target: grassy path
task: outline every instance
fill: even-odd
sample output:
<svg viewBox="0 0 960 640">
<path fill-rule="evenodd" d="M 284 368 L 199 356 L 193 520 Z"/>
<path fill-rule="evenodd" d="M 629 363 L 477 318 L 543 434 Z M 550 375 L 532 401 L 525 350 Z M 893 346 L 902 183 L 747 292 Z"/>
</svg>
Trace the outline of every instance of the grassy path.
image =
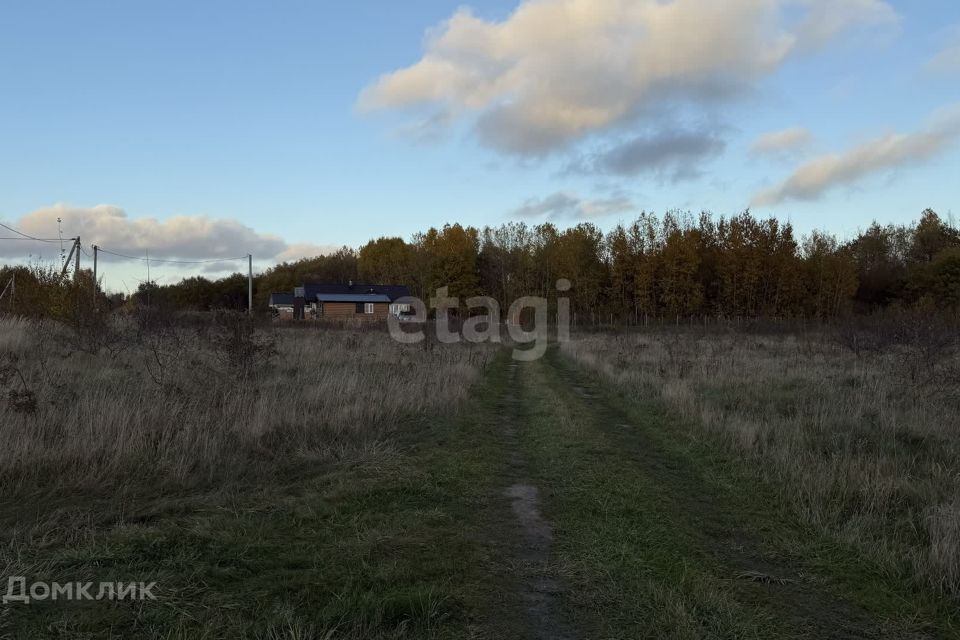
<svg viewBox="0 0 960 640">
<path fill-rule="evenodd" d="M 497 574 L 504 595 L 496 608 L 485 616 L 484 633 L 492 637 L 522 637 L 543 640 L 565 640 L 580 637 L 572 620 L 562 614 L 562 587 L 553 562 L 553 526 L 542 516 L 541 488 L 532 480 L 530 461 L 521 444 L 526 426 L 522 420 L 526 399 L 522 393 L 521 368 L 517 362 L 507 364 L 505 385 L 498 402 L 500 429 L 497 437 L 506 454 L 507 466 L 494 481 L 493 488 L 501 487 L 500 500 L 495 499 L 486 515 L 486 545 L 500 551 L 499 560 L 491 569 Z M 509 513 L 504 507 L 502 498 L 509 500 Z"/>
<path fill-rule="evenodd" d="M 907 638 L 956 637 L 950 611 L 781 517 L 775 498 L 735 464 L 684 436 L 672 417 L 642 398 L 625 398 L 552 352 L 535 363 L 513 363 L 505 351 L 492 366 L 462 415 L 411 421 L 389 441 L 319 470 L 306 462 L 271 484 L 199 496 L 155 496 L 121 504 L 86 504 L 100 521 L 59 536 L 48 533 L 20 546 L 6 544 L 7 575 L 27 575 L 29 580 L 157 581 L 157 602 L 110 601 L 8 605 L 0 609 L 0 632 L 10 638 L 520 638 Z M 24 505 L 6 506 L 0 521 L 10 527 L 5 511 L 24 521 Z"/>
<path fill-rule="evenodd" d="M 950 611 L 860 562 L 846 550 L 819 539 L 790 520 L 777 506 L 776 496 L 758 484 L 736 464 L 712 452 L 709 444 L 694 442 L 658 404 L 624 396 L 600 384 L 552 351 L 545 360 L 528 365 L 523 377 L 526 412 L 524 444 L 542 486 L 551 488 L 543 510 L 556 527 L 555 545 L 562 574 L 567 577 L 568 606 L 592 624 L 590 637 L 755 638 L 917 638 L 950 636 Z"/>
</svg>

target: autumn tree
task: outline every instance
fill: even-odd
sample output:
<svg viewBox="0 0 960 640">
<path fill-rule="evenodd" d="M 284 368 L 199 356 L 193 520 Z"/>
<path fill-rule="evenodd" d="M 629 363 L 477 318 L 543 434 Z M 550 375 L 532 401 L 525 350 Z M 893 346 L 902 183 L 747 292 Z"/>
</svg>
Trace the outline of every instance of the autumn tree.
<svg viewBox="0 0 960 640">
<path fill-rule="evenodd" d="M 359 278 L 365 282 L 382 284 L 409 283 L 413 278 L 414 271 L 413 262 L 413 250 L 403 239 L 396 237 L 383 237 L 369 242 L 360 249 L 357 262 Z"/>
<path fill-rule="evenodd" d="M 911 241 L 905 238 L 904 230 L 892 226 L 882 227 L 875 221 L 869 228 L 848 244 L 857 266 L 859 286 L 856 295 L 856 300 L 866 308 L 875 308 L 886 304 L 903 293 L 907 273 L 907 256 L 904 251 L 904 245 Z"/>
<path fill-rule="evenodd" d="M 699 276 L 701 256 L 698 250 L 700 241 L 699 232 L 681 221 L 673 214 L 668 212 L 664 218 L 663 227 L 664 239 L 662 251 L 660 276 L 658 286 L 659 298 L 664 310 L 670 314 L 690 314 L 700 310 L 703 296 L 703 286 Z"/>
<path fill-rule="evenodd" d="M 628 231 L 622 224 L 618 224 L 606 237 L 606 250 L 609 272 L 609 279 L 608 296 L 611 308 L 619 317 L 623 318 L 635 313 L 634 296 L 638 257 Z"/>
<path fill-rule="evenodd" d="M 808 313 L 817 318 L 823 318 L 841 315 L 848 311 L 858 285 L 856 267 L 852 253 L 848 247 L 840 247 L 835 237 L 816 231 L 806 238 L 803 247 L 806 282 L 806 297 Z"/>
<path fill-rule="evenodd" d="M 571 281 L 573 294 L 573 309 L 584 312 L 600 308 L 601 297 L 607 274 L 605 266 L 601 258 L 602 252 L 603 234 L 593 223 L 581 223 L 562 232 L 557 239 L 557 243 L 552 270 L 556 277 L 553 281 L 548 281 L 548 290 L 544 292 L 547 297 L 552 297 L 556 278 L 565 278 Z"/>
<path fill-rule="evenodd" d="M 415 237 L 415 243 L 421 254 L 421 268 L 426 267 L 427 271 L 424 275 L 426 287 L 431 294 L 441 287 L 448 287 L 448 295 L 463 299 L 479 294 L 478 258 L 479 248 L 479 231 L 471 226 L 465 228 L 458 224 L 448 225 L 439 230 L 432 228 L 425 233 Z"/>
<path fill-rule="evenodd" d="M 481 233 L 481 243 L 478 258 L 479 286 L 482 291 L 507 305 L 517 298 L 527 294 L 534 286 L 533 231 L 524 222 L 510 222 L 497 227 L 486 227 Z"/>
<path fill-rule="evenodd" d="M 913 263 L 931 263 L 939 252 L 951 247 L 960 246 L 960 234 L 954 229 L 946 225 L 936 212 L 931 209 L 927 209 L 922 212 L 921 217 L 913 232 L 910 254 Z"/>
</svg>

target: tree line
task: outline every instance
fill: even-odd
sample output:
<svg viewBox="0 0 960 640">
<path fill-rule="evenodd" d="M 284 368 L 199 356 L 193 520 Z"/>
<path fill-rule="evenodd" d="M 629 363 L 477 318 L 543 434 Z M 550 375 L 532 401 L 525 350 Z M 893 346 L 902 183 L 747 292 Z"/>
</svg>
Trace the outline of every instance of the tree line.
<svg viewBox="0 0 960 640">
<path fill-rule="evenodd" d="M 356 281 L 407 284 L 415 295 L 425 299 L 445 285 L 453 296 L 491 295 L 505 305 L 523 294 L 555 298 L 557 278 L 570 279 L 572 308 L 582 314 L 611 314 L 624 321 L 641 316 L 696 315 L 807 317 L 826 318 L 894 305 L 957 308 L 960 303 L 960 232 L 928 208 L 913 225 L 882 225 L 876 222 L 847 242 L 819 230 L 799 239 L 791 226 L 773 218 L 759 219 L 747 211 L 729 218 L 671 211 L 661 216 L 644 212 L 631 222 L 618 224 L 606 234 L 588 221 L 562 230 L 550 222 L 537 225 L 516 222 L 480 229 L 453 224 L 415 234 L 409 242 L 397 237 L 371 240 L 356 251 L 346 248 L 332 255 L 278 265 L 260 276 L 258 289 L 285 291 L 305 281 Z"/>
<path fill-rule="evenodd" d="M 827 318 L 893 306 L 960 309 L 960 231 L 928 208 L 914 224 L 885 226 L 875 222 L 851 240 L 840 241 L 832 234 L 816 231 L 798 239 L 791 225 L 772 218 L 756 218 L 748 211 L 729 217 L 671 211 L 661 216 L 644 212 L 631 222 L 619 224 L 606 233 L 588 221 L 563 229 L 549 222 L 533 225 L 518 221 L 481 229 L 453 223 L 414 234 L 410 240 L 394 237 L 374 238 L 358 249 L 345 247 L 332 254 L 278 264 L 255 277 L 255 306 L 265 309 L 270 292 L 289 292 L 305 282 L 359 282 L 408 285 L 413 294 L 426 300 L 440 287 L 447 286 L 450 295 L 463 299 L 478 295 L 492 295 L 504 309 L 517 297 L 528 295 L 556 298 L 556 280 L 569 279 L 571 308 L 583 318 L 600 315 L 628 323 L 643 317 L 694 315 Z M 246 276 L 240 273 L 214 280 L 195 276 L 167 286 L 144 282 L 128 300 L 112 299 L 111 304 L 163 305 L 181 309 L 246 308 Z M 0 269 L 0 284 L 11 271 L 11 267 Z M 30 285 L 26 275 L 18 283 L 18 291 Z"/>
</svg>

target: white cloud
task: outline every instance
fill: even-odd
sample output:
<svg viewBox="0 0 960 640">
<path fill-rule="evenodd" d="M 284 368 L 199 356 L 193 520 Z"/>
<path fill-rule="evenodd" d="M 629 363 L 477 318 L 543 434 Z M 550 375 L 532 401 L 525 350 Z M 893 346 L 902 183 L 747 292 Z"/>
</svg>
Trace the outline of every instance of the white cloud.
<svg viewBox="0 0 960 640">
<path fill-rule="evenodd" d="M 776 155 L 798 150 L 808 145 L 812 141 L 812 136 L 808 129 L 800 127 L 793 127 L 782 130 L 763 134 L 757 137 L 750 146 L 751 153 L 765 155 Z"/>
<path fill-rule="evenodd" d="M 574 193 L 566 192 L 557 192 L 543 198 L 531 198 L 512 212 L 512 217 L 531 218 L 566 219 L 589 220 L 632 211 L 636 208 L 632 201 L 625 196 L 618 196 L 602 199 L 583 199 Z"/>
<path fill-rule="evenodd" d="M 180 215 L 160 220 L 148 217 L 132 218 L 120 207 L 104 204 L 91 207 L 74 207 L 62 203 L 30 212 L 19 219 L 4 223 L 30 235 L 43 238 L 58 237 L 58 217 L 62 220 L 64 237 L 80 236 L 85 248 L 95 244 L 113 252 L 142 257 L 147 250 L 152 257 L 190 260 L 239 257 L 250 253 L 258 260 L 282 260 L 322 253 L 327 248 L 300 244 L 291 245 L 276 235 L 259 233 L 236 220 L 195 215 Z M 59 246 L 54 243 L 0 242 L 0 255 L 21 257 L 29 254 L 53 257 L 59 254 Z M 108 254 L 104 254 L 103 260 L 113 259 Z M 14 235 L 4 231 L 3 236 Z"/>
<path fill-rule="evenodd" d="M 304 258 L 310 258 L 334 253 L 342 247 L 335 245 L 318 245 L 310 243 L 295 243 L 287 246 L 287 248 L 273 257 L 277 262 L 290 261 L 295 261 Z"/>
<path fill-rule="evenodd" d="M 772 206 L 787 200 L 815 200 L 834 187 L 853 184 L 874 174 L 906 167 L 926 160 L 944 151 L 960 137 L 960 108 L 952 108 L 933 116 L 926 127 L 916 132 L 903 134 L 888 134 L 866 142 L 845 151 L 819 156 L 799 166 L 789 177 L 779 184 L 755 195 L 752 201 L 753 206 Z"/>
<path fill-rule="evenodd" d="M 383 75 L 364 90 L 357 103 L 362 110 L 419 108 L 442 115 L 438 122 L 468 118 L 482 143 L 499 151 L 523 155 L 538 155 L 564 149 L 586 137 L 646 120 L 681 104 L 701 110 L 736 97 L 776 70 L 790 55 L 823 45 L 851 27 L 893 22 L 897 17 L 886 1 L 876 0 L 525 0 L 505 21 L 486 21 L 464 8 L 429 33 L 423 57 L 411 66 Z"/>
</svg>

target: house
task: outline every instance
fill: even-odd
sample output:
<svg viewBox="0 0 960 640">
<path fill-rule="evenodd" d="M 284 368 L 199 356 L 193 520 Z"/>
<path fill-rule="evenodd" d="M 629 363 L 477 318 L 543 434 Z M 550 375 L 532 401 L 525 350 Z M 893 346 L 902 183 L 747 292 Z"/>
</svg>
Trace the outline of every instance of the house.
<svg viewBox="0 0 960 640">
<path fill-rule="evenodd" d="M 293 319 L 294 297 L 292 293 L 271 293 L 269 299 L 268 306 L 273 315 L 281 319 Z"/>
<path fill-rule="evenodd" d="M 292 297 L 292 318 L 297 319 L 372 320 L 385 320 L 388 315 L 401 316 L 410 312 L 410 305 L 396 301 L 410 295 L 408 287 L 400 285 L 376 285 L 353 283 L 352 281 L 346 284 L 308 284 L 295 288 Z"/>
</svg>

